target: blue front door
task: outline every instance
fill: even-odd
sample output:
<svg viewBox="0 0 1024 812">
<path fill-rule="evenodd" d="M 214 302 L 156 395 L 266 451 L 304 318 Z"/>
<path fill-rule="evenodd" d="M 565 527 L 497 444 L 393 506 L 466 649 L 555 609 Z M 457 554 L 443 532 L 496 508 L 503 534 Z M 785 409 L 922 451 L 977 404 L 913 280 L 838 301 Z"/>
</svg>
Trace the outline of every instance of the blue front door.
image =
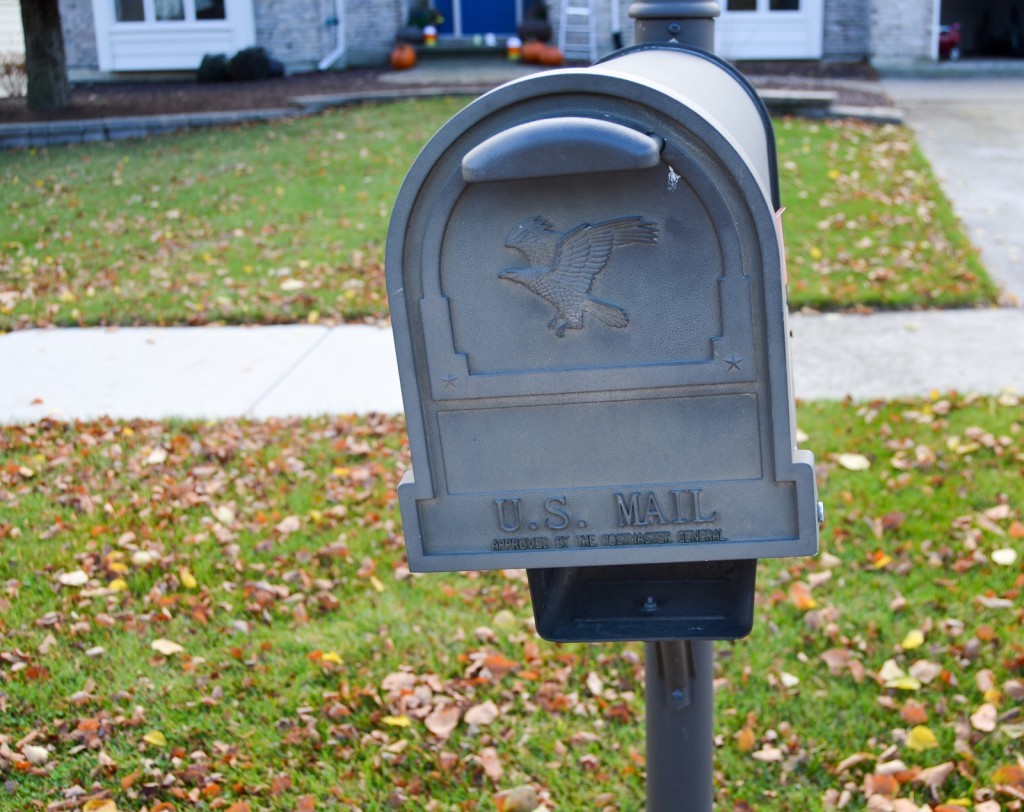
<svg viewBox="0 0 1024 812">
<path fill-rule="evenodd" d="M 517 25 L 515 0 L 461 0 L 462 22 L 463 34 L 471 35 L 481 33 L 510 34 L 515 32 Z"/>
<path fill-rule="evenodd" d="M 515 32 L 517 26 L 516 11 L 516 0 L 435 0 L 434 6 L 445 17 L 444 22 L 439 28 L 439 33 L 462 36 L 491 33 L 498 34 L 510 34 Z M 461 23 L 460 28 L 456 28 L 456 21 Z"/>
<path fill-rule="evenodd" d="M 454 26 L 454 16 L 453 1 L 456 2 L 459 0 L 435 0 L 434 6 L 444 18 L 444 21 L 438 28 L 439 33 L 450 35 L 455 33 Z"/>
</svg>

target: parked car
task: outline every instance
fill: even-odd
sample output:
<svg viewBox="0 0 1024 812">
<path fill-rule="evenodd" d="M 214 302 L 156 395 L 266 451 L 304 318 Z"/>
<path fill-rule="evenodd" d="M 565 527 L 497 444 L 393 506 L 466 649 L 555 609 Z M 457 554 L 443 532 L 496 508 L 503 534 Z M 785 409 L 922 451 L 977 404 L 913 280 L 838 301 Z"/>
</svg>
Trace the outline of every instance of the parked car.
<svg viewBox="0 0 1024 812">
<path fill-rule="evenodd" d="M 959 22 L 944 26 L 940 26 L 939 31 L 939 55 L 940 59 L 947 59 L 951 61 L 958 61 L 961 56 L 961 24 Z"/>
</svg>

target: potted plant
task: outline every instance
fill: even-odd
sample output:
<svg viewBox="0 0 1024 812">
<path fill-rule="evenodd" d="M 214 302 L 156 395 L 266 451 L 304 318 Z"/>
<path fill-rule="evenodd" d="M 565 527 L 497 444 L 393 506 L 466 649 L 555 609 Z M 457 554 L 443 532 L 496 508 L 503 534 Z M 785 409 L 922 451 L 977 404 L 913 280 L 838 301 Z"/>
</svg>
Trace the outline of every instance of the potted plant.
<svg viewBox="0 0 1024 812">
<path fill-rule="evenodd" d="M 552 36 L 552 29 L 548 17 L 548 8 L 545 0 L 533 0 L 525 12 L 523 20 L 517 28 L 517 33 L 524 43 L 534 40 L 546 43 Z"/>
<path fill-rule="evenodd" d="M 415 0 L 409 11 L 406 24 L 399 29 L 396 38 L 401 42 L 422 43 L 424 39 L 423 30 L 429 26 L 438 27 L 444 22 L 444 16 L 427 0 Z"/>
</svg>

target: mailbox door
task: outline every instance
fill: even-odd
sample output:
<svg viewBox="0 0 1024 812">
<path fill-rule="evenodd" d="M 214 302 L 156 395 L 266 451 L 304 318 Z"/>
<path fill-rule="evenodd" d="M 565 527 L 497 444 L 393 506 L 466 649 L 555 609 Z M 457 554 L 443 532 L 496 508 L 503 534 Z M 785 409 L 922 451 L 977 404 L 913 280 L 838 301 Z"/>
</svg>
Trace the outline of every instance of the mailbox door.
<svg viewBox="0 0 1024 812">
<path fill-rule="evenodd" d="M 522 567 L 546 568 L 754 558 L 811 553 L 816 549 L 815 496 L 811 455 L 794 450 L 781 246 L 765 173 L 731 132 L 676 94 L 620 75 L 582 70 L 551 74 L 506 86 L 476 101 L 441 130 L 414 165 L 396 205 L 388 247 L 388 283 L 413 455 L 413 469 L 399 488 L 411 568 L 423 570 Z"/>
</svg>

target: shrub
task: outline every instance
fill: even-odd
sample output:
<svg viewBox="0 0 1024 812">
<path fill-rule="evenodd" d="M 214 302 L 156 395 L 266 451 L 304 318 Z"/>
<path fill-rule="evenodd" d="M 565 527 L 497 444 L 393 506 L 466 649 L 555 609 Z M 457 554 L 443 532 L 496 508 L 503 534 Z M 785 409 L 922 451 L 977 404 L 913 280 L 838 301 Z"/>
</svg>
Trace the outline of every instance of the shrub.
<svg viewBox="0 0 1024 812">
<path fill-rule="evenodd" d="M 197 72 L 197 81 L 200 83 L 206 83 L 224 81 L 228 81 L 230 77 L 228 70 L 228 60 L 226 54 L 206 54 L 203 57 Z"/>
<path fill-rule="evenodd" d="M 227 67 L 229 78 L 234 81 L 251 81 L 269 78 L 271 72 L 270 59 L 263 47 L 250 47 L 240 51 L 229 60 Z"/>
<path fill-rule="evenodd" d="M 0 54 L 0 94 L 12 97 L 20 97 L 25 95 L 27 88 L 27 74 L 24 56 L 20 54 L 10 53 Z"/>
</svg>

